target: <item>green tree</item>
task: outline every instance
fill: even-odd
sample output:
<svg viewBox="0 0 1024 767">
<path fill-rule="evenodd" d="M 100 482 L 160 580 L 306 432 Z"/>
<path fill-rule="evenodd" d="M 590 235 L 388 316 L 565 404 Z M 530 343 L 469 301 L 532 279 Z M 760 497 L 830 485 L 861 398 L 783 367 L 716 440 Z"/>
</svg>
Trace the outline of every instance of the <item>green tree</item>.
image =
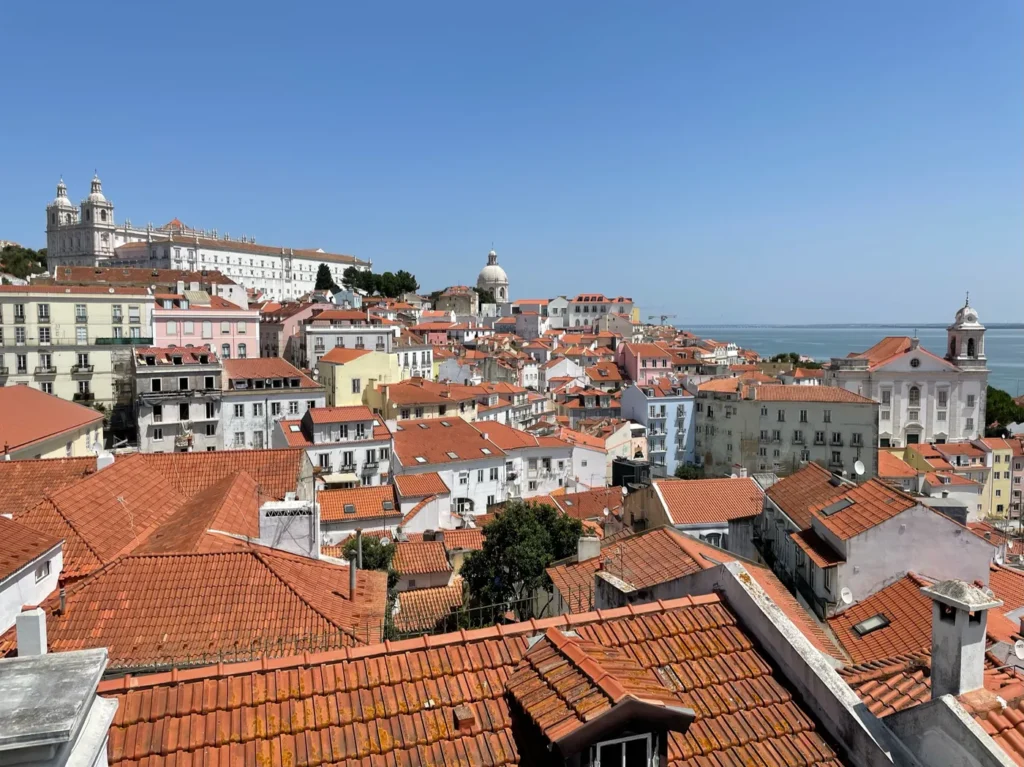
<svg viewBox="0 0 1024 767">
<path fill-rule="evenodd" d="M 318 268 L 315 286 L 315 290 L 330 290 L 335 293 L 339 289 L 332 276 L 330 269 L 327 264 L 321 263 Z"/>
<path fill-rule="evenodd" d="M 31 275 L 43 273 L 47 270 L 46 259 L 46 249 L 36 250 L 14 245 L 9 245 L 0 250 L 0 271 L 8 273 L 17 278 L 25 279 Z"/>
<path fill-rule="evenodd" d="M 1024 409 L 1015 403 L 1010 394 L 1005 391 L 988 386 L 986 397 L 986 436 L 995 437 L 1001 437 L 1007 434 L 1007 426 L 1012 423 L 1019 423 L 1024 422 Z"/>
<path fill-rule="evenodd" d="M 474 288 L 478 295 L 480 304 L 491 303 L 496 303 L 495 297 L 493 291 L 490 289 L 484 289 Z"/>
<path fill-rule="evenodd" d="M 536 588 L 546 586 L 550 581 L 545 571 L 552 562 L 576 554 L 578 540 L 582 534 L 582 522 L 563 514 L 551 506 L 512 501 L 484 530 L 484 548 L 467 555 L 460 571 L 469 595 L 470 608 L 509 602 L 531 596 Z"/>
<path fill-rule="evenodd" d="M 689 480 L 694 479 L 703 479 L 705 476 L 704 468 L 691 465 L 681 464 L 677 468 L 674 474 L 675 477 L 679 479 Z"/>
<path fill-rule="evenodd" d="M 379 538 L 364 536 L 362 541 L 363 563 L 363 569 L 377 570 L 386 572 L 390 571 L 395 549 L 394 544 L 383 544 Z M 348 559 L 357 552 L 357 541 L 354 535 L 346 541 L 343 550 L 343 558 Z"/>
<path fill-rule="evenodd" d="M 419 284 L 414 275 L 405 270 L 399 270 L 395 275 L 396 282 L 399 295 L 406 293 L 416 293 L 419 289 Z"/>
</svg>

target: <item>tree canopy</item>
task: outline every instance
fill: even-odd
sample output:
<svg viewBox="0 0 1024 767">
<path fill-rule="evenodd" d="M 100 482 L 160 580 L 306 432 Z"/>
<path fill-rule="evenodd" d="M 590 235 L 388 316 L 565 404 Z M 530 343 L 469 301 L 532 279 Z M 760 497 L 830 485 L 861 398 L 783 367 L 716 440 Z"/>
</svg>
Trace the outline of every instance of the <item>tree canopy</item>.
<svg viewBox="0 0 1024 767">
<path fill-rule="evenodd" d="M 674 476 L 679 479 L 684 479 L 688 480 L 693 479 L 703 479 L 705 476 L 704 468 L 686 464 L 680 464 L 675 471 Z"/>
<path fill-rule="evenodd" d="M 349 289 L 358 289 L 370 295 L 378 295 L 390 298 L 396 298 L 405 293 L 415 293 L 419 288 L 419 284 L 414 275 L 404 269 L 393 273 L 389 271 L 380 274 L 376 274 L 368 270 L 361 270 L 353 266 L 346 269 L 343 274 L 342 284 Z"/>
<path fill-rule="evenodd" d="M 986 436 L 993 437 L 1001 437 L 1007 434 L 1007 426 L 1012 423 L 1024 423 L 1024 408 L 1016 404 L 1010 394 L 1001 390 L 988 385 L 986 397 Z"/>
<path fill-rule="evenodd" d="M 388 585 L 389 589 L 393 588 L 397 582 L 398 576 L 391 565 L 396 549 L 394 544 L 383 544 L 379 538 L 364 536 L 362 540 L 363 564 L 363 569 L 380 571 L 388 573 Z M 352 535 L 345 543 L 342 552 L 342 558 L 349 559 L 357 552 L 358 545 L 356 536 Z"/>
<path fill-rule="evenodd" d="M 491 303 L 497 303 L 492 289 L 473 288 L 478 295 L 479 301 L 480 304 Z"/>
<path fill-rule="evenodd" d="M 482 550 L 472 552 L 466 556 L 460 573 L 468 590 L 470 606 L 482 606 L 508 602 L 531 596 L 536 588 L 547 585 L 549 579 L 545 570 L 553 562 L 576 554 L 578 540 L 583 533 L 582 523 L 547 504 L 531 504 L 513 500 L 484 529 L 484 542 Z"/>
<path fill-rule="evenodd" d="M 777 354 L 772 356 L 769 361 L 775 363 L 784 363 L 794 365 L 792 366 L 808 369 L 821 369 L 824 365 L 818 362 L 802 360 L 797 352 L 789 352 Z"/>
<path fill-rule="evenodd" d="M 315 286 L 315 290 L 330 290 L 333 292 L 340 290 L 335 282 L 327 264 L 321 263 L 318 268 Z"/>
<path fill-rule="evenodd" d="M 46 256 L 46 249 L 35 250 L 16 245 L 9 245 L 0 250 L 0 271 L 8 273 L 17 278 L 24 279 L 31 275 L 47 271 Z"/>
</svg>

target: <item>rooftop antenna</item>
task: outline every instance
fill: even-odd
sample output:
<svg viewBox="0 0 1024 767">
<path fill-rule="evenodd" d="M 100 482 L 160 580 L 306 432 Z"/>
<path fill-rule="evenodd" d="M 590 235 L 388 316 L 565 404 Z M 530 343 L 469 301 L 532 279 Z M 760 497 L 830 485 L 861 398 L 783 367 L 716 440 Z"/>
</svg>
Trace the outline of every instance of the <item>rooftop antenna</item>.
<svg viewBox="0 0 1024 767">
<path fill-rule="evenodd" d="M 969 291 L 966 291 L 965 303 L 965 307 L 969 305 Z"/>
</svg>

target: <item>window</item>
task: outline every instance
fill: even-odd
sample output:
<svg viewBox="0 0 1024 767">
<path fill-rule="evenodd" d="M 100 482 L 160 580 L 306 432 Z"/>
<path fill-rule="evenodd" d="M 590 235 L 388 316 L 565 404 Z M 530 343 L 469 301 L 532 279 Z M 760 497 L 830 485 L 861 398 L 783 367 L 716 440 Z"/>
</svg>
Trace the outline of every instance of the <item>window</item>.
<svg viewBox="0 0 1024 767">
<path fill-rule="evenodd" d="M 19 326 L 15 328 L 15 340 L 17 344 L 25 345 L 26 340 L 26 331 L 24 327 Z"/>
<path fill-rule="evenodd" d="M 767 406 L 762 406 L 761 411 L 761 416 L 766 418 L 768 414 L 768 410 Z"/>
<path fill-rule="evenodd" d="M 77 366 L 80 368 L 87 368 L 90 366 L 88 353 L 77 353 Z"/>
<path fill-rule="evenodd" d="M 383 461 L 385 460 L 389 460 L 390 452 L 389 448 L 380 448 L 378 452 L 379 452 L 379 459 Z"/>
<path fill-rule="evenodd" d="M 163 414 L 162 405 L 153 405 L 153 421 L 156 423 L 161 423 L 163 420 Z"/>
<path fill-rule="evenodd" d="M 231 334 L 231 323 L 228 321 L 222 321 L 221 324 L 221 334 Z"/>
<path fill-rule="evenodd" d="M 238 359 L 247 359 L 247 343 L 238 343 Z"/>
<path fill-rule="evenodd" d="M 352 394 L 361 394 L 361 379 L 357 378 L 352 378 Z"/>
<path fill-rule="evenodd" d="M 86 395 L 90 394 L 90 385 L 88 381 L 79 381 L 77 387 L 79 395 Z"/>
<path fill-rule="evenodd" d="M 194 321 L 183 321 L 183 335 L 194 335 Z"/>
<path fill-rule="evenodd" d="M 158 442 L 163 440 L 163 431 L 162 427 L 158 427 L 153 430 L 153 435 L 152 437 L 153 441 L 158 441 Z"/>
<path fill-rule="evenodd" d="M 51 344 L 51 332 L 49 326 L 39 326 L 39 340 L 40 344 Z"/>
<path fill-rule="evenodd" d="M 245 408 L 244 404 L 235 404 L 233 407 L 234 417 L 239 418 L 244 417 L 245 413 Z"/>
<path fill-rule="evenodd" d="M 76 344 L 83 345 L 87 344 L 87 327 L 77 326 L 76 329 Z"/>
<path fill-rule="evenodd" d="M 402 409 L 400 412 L 400 419 L 401 419 L 405 420 L 410 418 L 410 410 L 406 408 L 407 409 Z"/>
<path fill-rule="evenodd" d="M 323 453 L 318 456 L 318 465 L 323 469 L 330 469 L 330 453 Z"/>
<path fill-rule="evenodd" d="M 187 421 L 189 418 L 189 405 L 186 403 L 180 403 L 179 406 L 179 420 L 183 421 Z"/>
<path fill-rule="evenodd" d="M 140 321 L 140 307 L 137 305 L 129 305 L 128 312 L 129 310 L 129 324 L 138 324 Z"/>
<path fill-rule="evenodd" d="M 834 567 L 830 567 L 823 570 L 823 578 L 825 591 L 831 594 L 833 586 Z"/>
<path fill-rule="evenodd" d="M 777 442 L 781 441 L 781 430 L 772 430 L 772 441 Z"/>
<path fill-rule="evenodd" d="M 469 471 L 464 471 L 459 473 L 458 481 L 459 485 L 468 485 L 469 479 Z"/>
<path fill-rule="evenodd" d="M 235 432 L 233 435 L 233 447 L 240 448 L 245 446 L 245 432 Z"/>
<path fill-rule="evenodd" d="M 911 386 L 908 393 L 908 401 L 910 406 L 920 406 L 920 389 L 916 386 Z"/>
<path fill-rule="evenodd" d="M 767 457 L 767 448 L 765 447 L 760 447 L 758 450 L 758 455 L 762 457 Z"/>
<path fill-rule="evenodd" d="M 166 322 L 167 334 L 172 335 L 177 333 L 177 322 L 170 320 Z"/>
<path fill-rule="evenodd" d="M 975 394 L 967 395 L 966 402 L 966 407 L 973 408 L 975 405 Z"/>
<path fill-rule="evenodd" d="M 37 308 L 38 320 L 41 322 L 48 322 L 50 318 L 50 309 L 49 304 L 38 304 Z"/>
<path fill-rule="evenodd" d="M 484 471 L 483 469 L 479 469 L 478 471 L 477 469 L 477 482 L 483 482 L 484 480 Z"/>
<path fill-rule="evenodd" d="M 887 421 L 891 419 L 891 410 L 880 410 L 880 420 Z"/>
<path fill-rule="evenodd" d="M 189 379 L 186 377 L 180 377 L 178 380 L 178 385 L 179 391 L 188 391 L 190 388 L 189 383 Z"/>
<path fill-rule="evenodd" d="M 48 576 L 49 576 L 51 571 L 50 560 L 47 561 L 38 566 L 35 570 L 35 582 L 39 582 Z"/>
<path fill-rule="evenodd" d="M 253 433 L 253 449 L 264 449 L 264 435 L 262 431 L 258 431 Z"/>
<path fill-rule="evenodd" d="M 881 393 L 881 404 L 886 405 L 891 405 L 891 390 L 887 389 L 883 389 Z"/>
<path fill-rule="evenodd" d="M 835 451 L 831 451 L 831 458 L 830 463 L 838 465 L 842 464 L 842 459 L 840 451 Z"/>
<path fill-rule="evenodd" d="M 212 338 L 212 322 L 208 321 L 204 321 L 202 324 L 202 338 L 207 339 Z"/>
<path fill-rule="evenodd" d="M 489 473 L 489 479 L 492 481 L 497 481 L 499 478 L 499 471 L 498 467 L 491 467 Z"/>
<path fill-rule="evenodd" d="M 937 413 L 937 421 L 947 421 L 947 411 L 943 410 L 939 410 Z"/>
<path fill-rule="evenodd" d="M 966 420 L 966 428 L 969 432 L 974 430 L 974 419 L 969 416 Z"/>
<path fill-rule="evenodd" d="M 222 359 L 230 359 L 230 344 L 224 343 L 226 344 L 222 344 L 221 351 L 221 355 Z"/>
<path fill-rule="evenodd" d="M 288 415 L 297 415 L 299 410 L 299 403 L 296 401 L 290 401 L 288 404 Z"/>
<path fill-rule="evenodd" d="M 538 484 L 536 480 L 532 480 L 528 481 L 528 489 L 531 491 L 536 491 L 538 487 Z"/>
<path fill-rule="evenodd" d="M 238 334 L 245 334 L 247 330 L 247 325 L 245 321 L 237 321 L 236 324 L 236 330 Z"/>
<path fill-rule="evenodd" d="M 424 414 L 424 408 L 422 407 L 416 407 L 415 410 L 415 417 L 418 418 L 422 418 Z"/>
<path fill-rule="evenodd" d="M 877 614 L 858 623 L 853 626 L 854 631 L 861 637 L 891 625 L 889 620 L 884 614 Z"/>
<path fill-rule="evenodd" d="M 25 304 L 15 304 L 14 309 L 14 316 L 15 322 L 25 322 Z"/>
<path fill-rule="evenodd" d="M 151 392 L 162 392 L 162 379 L 155 378 L 151 380 Z"/>
<path fill-rule="evenodd" d="M 814 438 L 815 444 L 823 445 L 825 442 L 825 431 L 815 431 L 815 436 Z"/>
<path fill-rule="evenodd" d="M 113 329 L 113 338 L 124 338 L 123 333 L 124 331 L 122 327 L 116 326 Z"/>
<path fill-rule="evenodd" d="M 851 437 L 851 445 L 856 446 L 861 446 L 863 445 L 862 441 L 862 437 L 861 433 L 853 433 Z"/>
<path fill-rule="evenodd" d="M 779 409 L 777 415 L 777 419 L 780 423 L 785 421 L 785 412 L 783 409 Z"/>
<path fill-rule="evenodd" d="M 823 413 L 823 420 L 826 424 L 831 422 L 831 410 L 825 409 Z"/>
<path fill-rule="evenodd" d="M 804 439 L 803 432 L 802 430 L 794 430 L 793 442 L 797 444 L 803 443 Z"/>
<path fill-rule="evenodd" d="M 948 397 L 948 390 L 938 390 L 938 406 L 943 408 L 947 407 Z"/>
</svg>

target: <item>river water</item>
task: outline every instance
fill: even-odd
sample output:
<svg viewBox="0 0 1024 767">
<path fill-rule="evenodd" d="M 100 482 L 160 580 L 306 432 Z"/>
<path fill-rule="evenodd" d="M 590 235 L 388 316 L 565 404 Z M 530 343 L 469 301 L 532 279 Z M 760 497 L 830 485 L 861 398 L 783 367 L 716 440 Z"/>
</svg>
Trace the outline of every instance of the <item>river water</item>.
<svg viewBox="0 0 1024 767">
<path fill-rule="evenodd" d="M 690 325 L 684 328 L 704 338 L 734 342 L 742 347 L 754 350 L 764 357 L 785 352 L 795 352 L 812 357 L 819 361 L 863 351 L 889 335 L 914 335 L 915 328 L 910 326 L 713 326 Z M 985 336 L 985 350 L 990 371 L 989 384 L 1017 396 L 1024 393 L 1024 328 L 996 328 L 987 329 Z M 938 356 L 943 356 L 947 345 L 945 327 L 923 327 L 916 329 L 922 346 Z"/>
</svg>

